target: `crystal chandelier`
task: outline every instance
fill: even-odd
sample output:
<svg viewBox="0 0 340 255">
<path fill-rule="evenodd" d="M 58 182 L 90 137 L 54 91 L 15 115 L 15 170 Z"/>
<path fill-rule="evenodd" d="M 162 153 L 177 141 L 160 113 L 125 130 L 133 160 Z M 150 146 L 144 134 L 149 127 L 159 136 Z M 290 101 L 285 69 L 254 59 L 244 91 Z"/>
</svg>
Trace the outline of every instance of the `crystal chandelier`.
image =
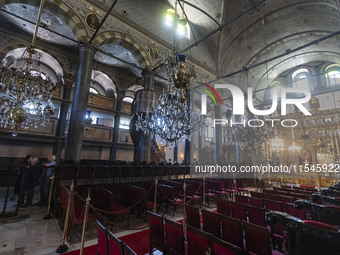
<svg viewBox="0 0 340 255">
<path fill-rule="evenodd" d="M 203 123 L 201 116 L 195 109 L 191 110 L 187 101 L 183 102 L 180 101 L 181 95 L 180 91 L 177 89 L 168 85 L 168 86 L 153 104 L 145 110 L 146 111 L 137 113 L 136 130 L 141 131 L 146 135 L 150 135 L 155 140 L 159 139 L 163 142 L 170 144 L 177 143 L 184 139 L 190 139 L 190 133 L 201 127 L 200 123 Z"/>
<path fill-rule="evenodd" d="M 6 66 L 7 62 L 5 58 L 0 69 L 0 88 L 5 92 L 5 96 L 0 98 L 0 117 L 1 115 L 0 127 L 9 128 L 13 129 L 12 135 L 16 137 L 18 128 L 27 129 L 33 125 L 36 129 L 38 125 L 45 126 L 51 116 L 54 112 L 54 107 L 51 100 L 52 96 L 52 91 L 57 87 L 47 76 L 42 76 L 39 69 L 40 53 L 34 48 L 40 19 L 44 2 L 44 0 L 42 0 L 40 6 L 36 27 L 31 46 L 25 49 L 24 53 L 22 55 L 15 63 L 15 67 L 10 66 Z"/>
<path fill-rule="evenodd" d="M 274 135 L 274 131 L 271 127 L 269 128 L 265 126 L 259 127 L 251 127 L 247 125 L 245 126 L 238 125 L 238 126 L 227 128 L 225 132 L 227 143 L 235 145 L 237 142 L 240 147 L 243 151 L 247 148 L 251 150 L 253 150 L 261 148 L 265 142 L 269 139 Z M 259 117 L 255 116 L 254 118 L 256 119 Z"/>
<path fill-rule="evenodd" d="M 138 91 L 136 97 L 140 103 L 144 98 L 148 98 L 146 104 L 141 107 L 139 102 L 137 108 L 137 116 L 136 127 L 137 131 L 141 131 L 146 135 L 151 135 L 154 139 L 158 139 L 169 144 L 177 143 L 183 139 L 190 139 L 190 133 L 195 131 L 202 127 L 203 127 L 203 120 L 199 112 L 192 108 L 191 104 L 186 99 L 186 93 L 189 93 L 188 90 L 192 72 L 185 66 L 185 54 L 171 55 L 164 59 L 165 68 L 168 78 L 168 85 L 158 97 L 153 94 L 156 92 L 146 91 Z"/>
</svg>

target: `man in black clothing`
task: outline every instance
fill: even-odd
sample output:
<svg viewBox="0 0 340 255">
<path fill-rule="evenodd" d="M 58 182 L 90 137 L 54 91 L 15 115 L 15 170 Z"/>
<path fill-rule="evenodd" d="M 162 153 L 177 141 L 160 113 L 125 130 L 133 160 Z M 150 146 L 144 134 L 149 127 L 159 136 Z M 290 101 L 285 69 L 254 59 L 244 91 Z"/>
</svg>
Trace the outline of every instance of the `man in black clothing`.
<svg viewBox="0 0 340 255">
<path fill-rule="evenodd" d="M 34 158 L 31 160 L 30 167 L 26 169 L 25 178 L 25 189 L 27 193 L 27 200 L 25 204 L 25 206 L 31 206 L 33 201 L 34 191 L 35 183 L 37 180 L 38 175 L 39 177 L 39 169 L 38 165 L 39 161 L 38 158 Z"/>
<path fill-rule="evenodd" d="M 25 171 L 25 167 L 26 168 L 30 167 L 30 163 L 32 159 L 32 155 L 27 155 L 24 160 L 22 164 L 26 166 L 21 169 L 20 169 L 17 176 L 15 185 L 13 193 L 11 197 L 10 196 L 10 201 L 14 201 L 19 193 L 20 191 L 21 183 L 23 175 L 23 171 Z"/>
</svg>

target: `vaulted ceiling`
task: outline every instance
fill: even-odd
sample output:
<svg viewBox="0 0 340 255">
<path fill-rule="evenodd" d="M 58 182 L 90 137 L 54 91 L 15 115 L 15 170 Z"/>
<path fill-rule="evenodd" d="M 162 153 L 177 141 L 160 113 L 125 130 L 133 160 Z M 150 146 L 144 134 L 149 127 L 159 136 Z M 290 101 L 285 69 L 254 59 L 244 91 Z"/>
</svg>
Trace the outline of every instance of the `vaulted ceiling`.
<svg viewBox="0 0 340 255">
<path fill-rule="evenodd" d="M 328 61 L 334 63 L 340 63 L 339 53 L 340 41 L 340 36 L 331 34 L 340 31 L 339 0 L 207 0 L 203 1 L 195 0 L 178 1 L 172 0 L 118 0 L 111 14 L 122 22 L 127 24 L 147 35 L 155 41 L 171 49 L 174 41 L 174 32 L 163 25 L 166 9 L 172 8 L 176 9 L 179 16 L 184 16 L 183 9 L 189 21 L 191 29 L 190 39 L 182 38 L 176 35 L 176 41 L 178 48 L 192 58 L 195 63 L 206 68 L 214 77 L 210 80 L 226 76 L 228 81 L 235 82 L 244 87 L 251 85 L 259 89 L 263 86 L 259 83 L 264 76 L 274 78 L 285 71 L 292 68 L 306 63 L 318 61 Z M 83 40 L 84 36 L 70 20 L 70 13 L 64 13 L 57 8 L 58 0 L 48 1 L 49 7 L 44 9 L 42 24 L 50 29 L 76 41 Z M 126 61 L 138 67 L 138 60 L 131 52 L 117 43 L 111 42 L 100 47 L 104 50 L 125 61 L 111 58 L 97 52 L 96 61 L 127 70 L 133 75 L 140 76 L 140 70 L 128 65 Z M 35 23 L 39 2 L 30 0 L 18 1 L 0 1 L 4 5 L 5 10 Z M 14 27 L 28 33 L 33 33 L 34 25 L 1 11 L 0 17 L 4 25 Z M 76 48 L 78 43 L 54 34 L 44 29 L 40 29 L 39 38 L 60 45 Z M 99 10 L 99 15 L 102 19 L 114 0 L 91 0 L 85 2 Z M 80 6 L 81 0 L 63 1 L 68 6 Z M 78 14 L 82 19 L 86 10 L 77 9 Z M 326 36 L 331 36 L 326 40 L 316 41 Z M 87 33 L 87 40 L 93 34 Z M 236 72 L 236 75 L 228 75 Z"/>
</svg>

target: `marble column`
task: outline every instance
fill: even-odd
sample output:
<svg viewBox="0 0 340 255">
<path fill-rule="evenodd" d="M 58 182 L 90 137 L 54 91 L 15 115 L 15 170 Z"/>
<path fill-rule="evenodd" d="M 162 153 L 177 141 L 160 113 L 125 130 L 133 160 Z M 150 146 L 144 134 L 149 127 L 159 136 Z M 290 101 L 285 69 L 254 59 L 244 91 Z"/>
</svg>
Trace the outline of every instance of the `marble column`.
<svg viewBox="0 0 340 255">
<path fill-rule="evenodd" d="M 173 155 L 174 159 L 173 157 L 173 162 L 178 162 L 178 146 L 177 143 L 174 147 L 174 157 Z"/>
<path fill-rule="evenodd" d="M 68 160 L 76 162 L 76 163 L 80 161 L 84 129 L 82 122 L 85 116 L 87 109 L 88 99 L 91 77 L 91 75 L 95 50 L 93 47 L 87 44 L 80 44 L 79 49 L 79 55 L 78 70 L 75 82 L 74 90 L 71 109 L 71 114 L 68 129 L 63 160 L 65 161 Z"/>
<path fill-rule="evenodd" d="M 69 104 L 70 95 L 72 86 L 74 82 L 72 81 L 74 80 L 65 79 L 65 83 L 63 89 L 63 100 L 60 109 L 58 122 L 56 134 L 56 141 L 53 148 L 53 153 L 56 157 L 56 162 L 59 163 L 61 162 L 62 152 L 63 147 L 64 143 L 64 139 L 66 128 L 67 120 L 67 116 Z"/>
<path fill-rule="evenodd" d="M 203 130 L 201 130 L 200 132 L 199 130 L 198 137 L 198 157 L 197 161 L 201 163 L 203 162 L 203 153 L 202 142 L 202 138 L 203 140 L 205 135 Z"/>
<path fill-rule="evenodd" d="M 185 139 L 184 142 L 184 162 L 186 165 L 190 165 L 190 149 L 191 151 L 190 143 L 189 139 Z M 186 102 L 189 106 L 190 107 L 190 91 L 188 88 L 185 92 Z M 190 120 L 190 115 L 189 117 L 189 122 Z M 190 112 L 190 108 L 189 109 Z M 182 163 L 181 161 L 180 163 Z M 191 136 L 191 133 L 190 134 Z"/>
<path fill-rule="evenodd" d="M 114 119 L 114 126 L 113 131 L 112 144 L 110 152 L 110 160 L 115 161 L 117 156 L 117 148 L 119 136 L 119 130 L 120 120 L 122 108 L 122 99 L 117 99 L 116 106 L 116 111 Z"/>
<path fill-rule="evenodd" d="M 138 149 L 139 150 L 138 157 L 138 161 L 141 162 L 148 162 L 150 161 L 151 143 L 151 137 L 149 136 L 144 135 L 142 131 L 140 134 L 140 139 Z M 151 71 L 145 71 L 141 74 L 144 76 L 144 90 L 154 90 L 154 85 L 155 73 Z"/>
<path fill-rule="evenodd" d="M 215 131 L 214 137 L 215 139 L 215 145 L 214 156 L 214 160 L 215 162 L 219 162 L 222 155 L 222 126 L 220 125 L 215 125 L 214 131 Z M 222 119 L 221 109 L 221 105 L 217 105 L 214 107 L 215 111 L 215 119 Z"/>
</svg>

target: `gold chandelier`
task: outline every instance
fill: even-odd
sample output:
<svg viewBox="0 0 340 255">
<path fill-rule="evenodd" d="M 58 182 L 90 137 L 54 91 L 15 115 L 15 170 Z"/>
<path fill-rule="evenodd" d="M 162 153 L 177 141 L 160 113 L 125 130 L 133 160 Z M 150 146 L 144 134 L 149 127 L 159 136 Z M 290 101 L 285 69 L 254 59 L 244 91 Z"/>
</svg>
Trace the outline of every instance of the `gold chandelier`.
<svg viewBox="0 0 340 255">
<path fill-rule="evenodd" d="M 270 147 L 272 151 L 277 152 L 282 152 L 284 149 L 284 145 L 283 140 L 276 135 L 271 141 Z"/>
<path fill-rule="evenodd" d="M 36 129 L 39 124 L 43 126 L 48 122 L 50 117 L 54 112 L 54 107 L 51 100 L 52 96 L 52 91 L 56 89 L 56 84 L 50 80 L 47 76 L 41 74 L 39 66 L 40 62 L 40 54 L 35 48 L 34 49 L 42 11 L 45 1 L 42 0 L 40 4 L 35 30 L 32 41 L 31 46 L 25 49 L 22 55 L 15 63 L 15 67 L 6 66 L 7 62 L 5 58 L 0 69 L 0 88 L 5 92 L 5 96 L 0 98 L 0 115 L 1 119 L 0 123 L 0 127 L 9 128 L 13 129 L 12 135 L 16 137 L 18 128 L 27 129 L 33 125 Z"/>
</svg>

